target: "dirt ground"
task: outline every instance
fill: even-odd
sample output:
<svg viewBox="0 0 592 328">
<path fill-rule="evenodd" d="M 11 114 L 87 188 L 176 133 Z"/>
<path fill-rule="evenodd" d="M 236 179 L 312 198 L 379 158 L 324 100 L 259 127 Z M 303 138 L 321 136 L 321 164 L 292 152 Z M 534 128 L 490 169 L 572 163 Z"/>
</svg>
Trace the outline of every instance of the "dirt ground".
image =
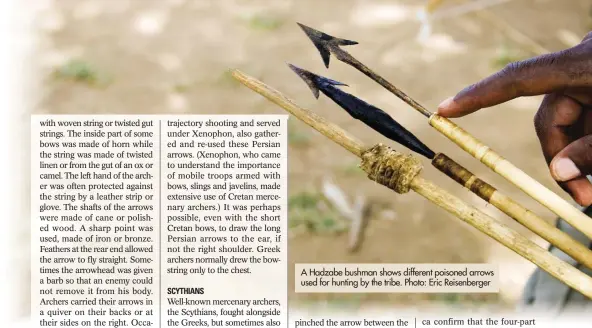
<svg viewBox="0 0 592 328">
<path fill-rule="evenodd" d="M 506 61 L 533 56 L 532 48 L 481 15 L 474 13 L 453 16 L 434 23 L 432 35 L 422 42 L 416 40 L 420 28 L 414 14 L 425 1 L 209 0 L 58 0 L 38 20 L 44 47 L 37 56 L 42 69 L 39 74 L 46 93 L 35 112 L 40 113 L 149 114 L 153 113 L 230 114 L 262 113 L 285 114 L 281 109 L 233 81 L 226 70 L 237 68 L 266 82 L 307 107 L 337 123 L 367 143 L 386 143 L 401 151 L 408 152 L 355 121 L 325 97 L 314 100 L 305 84 L 285 66 L 288 62 L 348 84 L 347 90 L 384 109 L 436 151 L 444 152 L 545 218 L 553 221 L 554 216 L 430 128 L 424 118 L 385 90 L 353 69 L 333 59 L 330 70 L 325 69 L 316 50 L 295 23 L 300 22 L 336 36 L 358 41 L 359 45 L 348 47 L 348 51 L 427 107 L 434 109 L 440 101 L 499 69 Z M 464 263 L 491 262 L 499 265 L 503 291 L 498 295 L 360 294 L 291 294 L 289 300 L 303 304 L 318 300 L 324 304 L 384 305 L 453 304 L 465 306 L 488 304 L 504 307 L 514 303 L 534 266 L 415 194 L 397 195 L 370 181 L 356 167 L 356 158 L 293 118 L 290 127 L 289 174 L 291 200 L 309 194 L 313 205 L 312 216 L 323 215 L 316 200 L 323 178 L 330 177 L 348 195 L 362 194 L 370 207 L 370 221 L 365 242 L 357 254 L 349 254 L 346 248 L 347 234 L 335 229 L 306 229 L 296 226 L 290 234 L 290 263 L 332 262 L 371 263 Z M 550 178 L 535 135 L 532 122 L 540 97 L 517 100 L 455 121 L 538 180 L 568 198 Z M 589 0 L 514 0 L 495 6 L 488 10 L 549 51 L 561 50 L 578 42 L 591 27 Z M 425 161 L 424 175 L 465 200 L 529 236 L 528 232 L 435 170 Z M 445 6 L 461 6 L 468 1 L 447 0 Z"/>
</svg>

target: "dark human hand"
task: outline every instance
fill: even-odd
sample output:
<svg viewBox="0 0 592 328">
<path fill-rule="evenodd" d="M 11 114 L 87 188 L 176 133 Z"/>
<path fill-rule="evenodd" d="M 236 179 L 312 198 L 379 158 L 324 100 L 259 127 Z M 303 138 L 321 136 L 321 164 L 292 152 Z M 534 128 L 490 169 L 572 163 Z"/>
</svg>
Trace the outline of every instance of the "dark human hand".
<svg viewBox="0 0 592 328">
<path fill-rule="evenodd" d="M 545 95 L 534 119 L 535 128 L 545 157 L 553 177 L 580 205 L 587 206 L 592 204 L 592 184 L 585 175 L 592 174 L 592 31 L 583 40 L 580 44 L 572 48 L 510 64 L 500 71 L 471 86 L 467 87 L 455 96 L 444 101 L 438 106 L 438 115 L 451 118 L 464 116 L 484 108 L 491 107 L 518 97 L 526 96 Z"/>
</svg>

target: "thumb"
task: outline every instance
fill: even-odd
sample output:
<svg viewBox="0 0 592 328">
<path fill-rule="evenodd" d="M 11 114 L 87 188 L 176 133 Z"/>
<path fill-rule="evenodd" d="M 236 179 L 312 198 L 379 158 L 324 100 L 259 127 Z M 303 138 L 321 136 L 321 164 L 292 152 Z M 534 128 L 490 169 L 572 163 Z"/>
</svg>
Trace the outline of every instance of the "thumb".
<svg viewBox="0 0 592 328">
<path fill-rule="evenodd" d="M 572 48 L 558 52 L 540 56 L 510 64 L 500 71 L 488 77 L 483 80 L 464 89 L 454 97 L 446 100 L 439 105 L 438 114 L 447 117 L 460 117 L 471 113 L 483 108 L 490 107 L 523 96 L 530 96 L 546 94 L 569 87 L 592 85 L 592 72 L 590 72 L 590 59 L 591 47 L 589 42 L 584 42 Z"/>
<path fill-rule="evenodd" d="M 568 181 L 580 177 L 585 176 L 592 173 L 592 152 L 590 151 L 592 148 L 592 135 L 588 135 L 572 142 L 557 154 L 553 159 L 550 164 L 551 173 L 554 179 L 561 182 Z"/>
<path fill-rule="evenodd" d="M 568 191 L 577 203 L 583 206 L 589 206 L 592 202 L 592 184 L 586 176 L 592 172 L 592 152 L 589 151 L 592 146 L 592 135 L 588 135 L 571 143 L 556 155 L 550 163 L 550 170 L 552 175 L 566 191 Z"/>
</svg>

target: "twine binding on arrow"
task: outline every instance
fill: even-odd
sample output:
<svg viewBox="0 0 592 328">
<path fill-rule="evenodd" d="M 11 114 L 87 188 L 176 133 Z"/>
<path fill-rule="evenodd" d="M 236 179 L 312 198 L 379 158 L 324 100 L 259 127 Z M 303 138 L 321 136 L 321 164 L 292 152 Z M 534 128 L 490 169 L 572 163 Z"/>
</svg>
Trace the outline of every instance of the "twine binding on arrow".
<svg viewBox="0 0 592 328">
<path fill-rule="evenodd" d="M 410 189 L 410 183 L 421 171 L 423 167 L 418 158 L 411 155 L 405 155 L 398 152 L 383 144 L 378 144 L 362 152 L 362 161 L 359 167 L 368 174 L 368 178 L 389 188 L 400 194 L 407 193 Z"/>
</svg>

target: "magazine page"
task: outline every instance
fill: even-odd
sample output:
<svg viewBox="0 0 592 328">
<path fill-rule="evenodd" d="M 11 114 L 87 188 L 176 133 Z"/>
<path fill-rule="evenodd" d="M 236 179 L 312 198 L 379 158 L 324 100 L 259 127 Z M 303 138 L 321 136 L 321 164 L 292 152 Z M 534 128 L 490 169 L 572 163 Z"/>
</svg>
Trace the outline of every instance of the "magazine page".
<svg viewBox="0 0 592 328">
<path fill-rule="evenodd" d="M 552 1 L 272 1 L 254 0 L 48 1 L 13 3 L 7 33 L 11 38 L 12 59 L 6 67 L 9 124 L 12 168 L 7 169 L 7 262 L 7 318 L 25 327 L 588 327 L 592 291 L 592 197 L 589 110 L 592 72 L 589 3 Z"/>
</svg>

